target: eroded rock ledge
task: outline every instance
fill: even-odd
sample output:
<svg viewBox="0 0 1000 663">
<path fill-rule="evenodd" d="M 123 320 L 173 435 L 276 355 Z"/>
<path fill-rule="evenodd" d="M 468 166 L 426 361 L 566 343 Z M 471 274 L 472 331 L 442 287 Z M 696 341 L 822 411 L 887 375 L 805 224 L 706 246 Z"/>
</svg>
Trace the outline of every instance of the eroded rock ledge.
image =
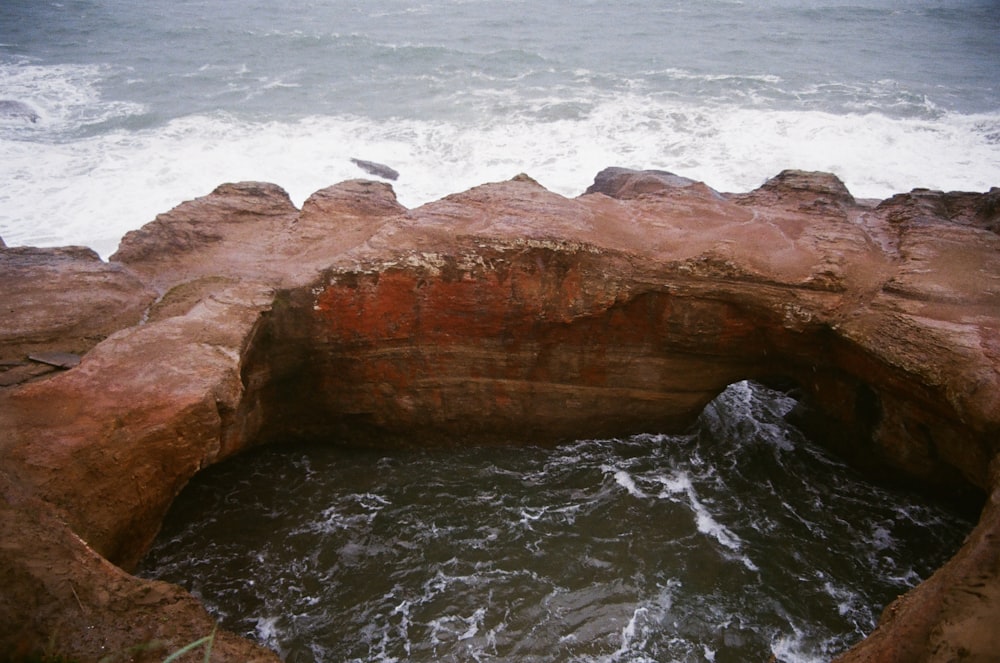
<svg viewBox="0 0 1000 663">
<path fill-rule="evenodd" d="M 857 201 L 833 175 L 785 171 L 753 192 L 729 195 L 667 172 L 607 169 L 584 195 L 571 200 L 549 192 L 526 176 L 469 190 L 411 211 L 399 206 L 389 185 L 357 180 L 318 191 L 298 211 L 279 187 L 258 183 L 226 184 L 202 199 L 186 202 L 126 237 L 107 264 L 86 249 L 0 249 L 4 320 L 0 331 L 0 653 L 14 658 L 48 650 L 90 661 L 112 654 L 149 661 L 213 631 L 213 621 L 184 589 L 127 574 L 149 546 L 172 499 L 198 470 L 252 445 L 300 437 L 385 445 L 511 443 L 682 428 L 727 384 L 744 378 L 795 383 L 835 435 L 827 441 L 860 465 L 985 505 L 978 525 L 958 554 L 927 581 L 889 606 L 877 631 L 843 657 L 844 661 L 996 660 L 1000 651 L 1000 392 L 1000 188 L 984 194 L 915 191 L 882 201 Z M 275 660 L 275 654 L 220 631 L 214 660 Z M 27 358 L 52 351 L 82 355 L 79 365 L 63 372 Z"/>
</svg>

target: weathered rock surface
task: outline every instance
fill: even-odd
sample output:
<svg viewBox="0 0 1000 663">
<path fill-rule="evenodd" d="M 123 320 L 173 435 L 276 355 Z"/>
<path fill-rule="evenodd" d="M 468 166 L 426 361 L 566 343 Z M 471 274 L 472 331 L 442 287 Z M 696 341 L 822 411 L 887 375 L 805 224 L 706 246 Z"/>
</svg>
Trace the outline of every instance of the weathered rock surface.
<svg viewBox="0 0 1000 663">
<path fill-rule="evenodd" d="M 1000 608 L 1000 189 L 984 194 L 914 191 L 879 203 L 857 201 L 833 175 L 786 171 L 753 192 L 729 195 L 669 173 L 608 169 L 585 196 L 566 200 L 524 176 L 472 189 L 410 211 L 400 206 L 388 184 L 355 180 L 318 191 L 297 211 L 278 186 L 256 183 L 223 185 L 210 195 L 181 205 L 125 237 L 109 264 L 79 250 L 0 249 L 5 319 L 0 331 L 2 361 L 21 364 L 32 351 L 55 350 L 83 355 L 77 367 L 41 378 L 13 373 L 0 393 L 0 529 L 0 624 L 0 651 L 25 654 L 49 647 L 87 661 L 155 641 L 161 649 L 129 653 L 151 661 L 212 631 L 213 621 L 183 589 L 127 575 L 147 548 L 173 498 L 198 470 L 250 446 L 295 436 L 377 445 L 516 443 L 683 428 L 727 384 L 742 379 L 795 381 L 811 407 L 841 434 L 827 440 L 856 462 L 949 496 L 986 501 L 979 525 L 951 562 L 887 609 L 877 632 L 843 657 L 847 661 L 994 660 L 1000 653 L 994 619 Z M 218 660 L 274 660 L 274 654 L 222 633 L 213 649 Z"/>
<path fill-rule="evenodd" d="M 8 248 L 0 242 L 0 315 L 0 387 L 51 372 L 54 368 L 28 360 L 29 356 L 52 352 L 82 354 L 117 330 L 137 324 L 148 306 L 156 295 L 148 285 L 120 265 L 105 263 L 91 249 L 76 247 L 47 249 L 26 247 Z"/>
</svg>

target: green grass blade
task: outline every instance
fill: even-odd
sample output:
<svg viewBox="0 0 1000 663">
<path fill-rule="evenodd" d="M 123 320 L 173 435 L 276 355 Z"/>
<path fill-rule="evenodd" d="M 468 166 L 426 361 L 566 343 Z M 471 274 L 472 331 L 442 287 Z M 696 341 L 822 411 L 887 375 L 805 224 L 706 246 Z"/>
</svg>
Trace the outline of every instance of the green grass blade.
<svg viewBox="0 0 1000 663">
<path fill-rule="evenodd" d="M 178 650 L 174 652 L 164 659 L 162 663 L 172 663 L 187 653 L 201 646 L 205 646 L 204 663 L 209 663 L 215 635 L 214 628 L 212 633 L 204 637 L 190 643 Z"/>
</svg>

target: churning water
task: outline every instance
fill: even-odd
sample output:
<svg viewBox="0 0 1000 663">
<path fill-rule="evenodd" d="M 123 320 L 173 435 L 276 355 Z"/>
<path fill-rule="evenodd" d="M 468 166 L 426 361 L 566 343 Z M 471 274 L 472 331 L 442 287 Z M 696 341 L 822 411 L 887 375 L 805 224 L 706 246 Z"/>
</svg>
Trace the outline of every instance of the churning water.
<svg viewBox="0 0 1000 663">
<path fill-rule="evenodd" d="M 123 234 L 184 200 L 206 194 L 222 182 L 265 179 L 285 187 L 298 205 L 313 191 L 345 179 L 367 176 L 349 161 L 352 156 L 386 163 L 402 173 L 394 188 L 409 208 L 488 181 L 505 180 L 522 171 L 564 196 L 581 194 L 603 167 L 659 168 L 704 181 L 720 191 L 748 191 L 787 167 L 832 171 L 859 197 L 884 197 L 916 187 L 981 191 L 1000 184 L 1000 14 L 996 0 L 556 0 L 282 0 L 5 0 L 0 3 L 0 99 L 28 105 L 30 113 L 0 110 L 0 234 L 8 244 L 84 244 L 109 256 Z"/>
<path fill-rule="evenodd" d="M 180 583 L 201 598 L 226 627 L 272 647 L 288 661 L 763 661 L 826 661 L 871 631 L 883 606 L 927 576 L 956 550 L 972 523 L 916 497 L 873 486 L 808 441 L 783 418 L 795 402 L 783 394 L 746 382 L 735 384 L 706 408 L 694 430 L 684 435 L 641 435 L 622 440 L 585 440 L 553 447 L 493 448 L 391 453 L 346 450 L 334 444 L 264 449 L 213 468 L 196 478 L 179 498 L 140 573 Z"/>
</svg>

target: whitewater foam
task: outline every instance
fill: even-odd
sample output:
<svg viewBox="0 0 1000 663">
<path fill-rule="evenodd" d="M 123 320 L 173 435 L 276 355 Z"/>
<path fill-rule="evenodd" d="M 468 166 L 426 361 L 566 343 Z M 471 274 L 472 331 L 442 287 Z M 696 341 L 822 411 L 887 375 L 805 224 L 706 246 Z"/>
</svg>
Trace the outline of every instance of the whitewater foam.
<svg viewBox="0 0 1000 663">
<path fill-rule="evenodd" d="M 873 628 L 883 596 L 895 597 L 934 567 L 929 549 L 945 555 L 958 530 L 937 510 L 894 498 L 807 452 L 807 440 L 779 453 L 764 439 L 787 406 L 784 396 L 754 384 L 731 386 L 689 435 L 644 435 L 624 440 L 582 441 L 552 449 L 460 449 L 448 454 L 376 455 L 325 448 L 263 450 L 246 478 L 218 467 L 219 492 L 193 481 L 191 503 L 208 518 L 175 528 L 168 522 L 154 552 L 161 578 L 186 583 L 231 630 L 279 643 L 285 654 L 308 651 L 325 660 L 576 660 L 589 663 L 648 660 L 766 659 L 772 652 L 788 663 L 828 659 Z M 760 417 L 759 426 L 727 428 L 720 423 L 736 415 Z M 715 437 L 715 429 L 732 431 L 735 437 Z M 827 481 L 834 474 L 845 474 L 843 482 Z"/>
<path fill-rule="evenodd" d="M 743 546 L 743 541 L 731 529 L 720 523 L 704 505 L 697 495 L 690 476 L 684 472 L 679 472 L 669 477 L 655 477 L 665 488 L 660 494 L 661 498 L 672 499 L 673 494 L 682 493 L 687 499 L 687 503 L 694 515 L 696 527 L 699 532 L 710 537 L 727 549 L 735 553 L 741 553 Z M 746 554 L 740 554 L 736 557 L 748 571 L 755 572 L 760 570 Z"/>
<path fill-rule="evenodd" d="M 627 471 L 620 469 L 615 469 L 606 466 L 603 468 L 605 472 L 612 472 L 616 483 L 634 497 L 642 499 L 648 496 L 638 488 L 633 478 Z"/>
<path fill-rule="evenodd" d="M 252 121 L 224 112 L 186 116 L 155 127 L 107 130 L 87 136 L 86 125 L 143 116 L 145 109 L 134 104 L 101 101 L 94 87 L 104 74 L 99 66 L 0 67 L 38 108 L 43 119 L 36 125 L 0 126 L 0 175 L 6 184 L 0 195 L 0 234 L 9 245 L 85 244 L 107 257 L 123 234 L 183 201 L 207 193 L 220 183 L 245 180 L 271 181 L 284 187 L 298 206 L 315 190 L 346 179 L 368 177 L 349 161 L 353 155 L 390 165 L 402 174 L 394 186 L 401 203 L 411 208 L 469 187 L 526 172 L 552 191 L 569 196 L 580 195 L 600 170 L 610 165 L 663 169 L 704 181 L 719 190 L 747 191 L 787 167 L 831 171 L 841 177 L 856 196 L 880 198 L 916 187 L 983 191 L 1000 182 L 1000 114 L 964 115 L 944 112 L 938 119 L 893 118 L 880 113 L 834 114 L 811 110 L 787 111 L 722 104 L 708 105 L 636 94 L 508 100 L 515 107 L 527 102 L 528 109 L 472 125 L 463 120 L 376 119 L 347 115 L 317 115 L 294 120 Z M 264 86 L 295 85 L 271 79 Z M 502 102 L 495 98 L 480 101 L 487 106 Z"/>
</svg>

